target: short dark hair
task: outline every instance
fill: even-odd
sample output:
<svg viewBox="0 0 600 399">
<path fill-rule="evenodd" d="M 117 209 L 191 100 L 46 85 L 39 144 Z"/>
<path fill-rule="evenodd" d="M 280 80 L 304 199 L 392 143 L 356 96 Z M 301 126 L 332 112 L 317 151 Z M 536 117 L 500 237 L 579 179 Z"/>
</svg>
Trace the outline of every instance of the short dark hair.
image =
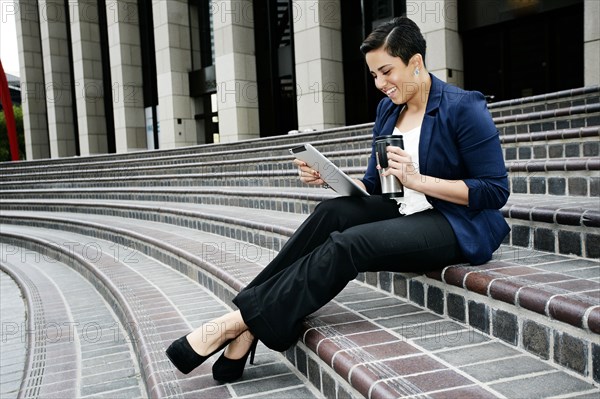
<svg viewBox="0 0 600 399">
<path fill-rule="evenodd" d="M 404 63 L 408 65 L 410 58 L 416 54 L 421 54 L 424 63 L 426 48 L 426 42 L 415 22 L 406 17 L 398 17 L 375 28 L 362 43 L 360 50 L 364 55 L 371 51 L 383 48 L 386 52 L 392 56 L 401 58 Z"/>
</svg>

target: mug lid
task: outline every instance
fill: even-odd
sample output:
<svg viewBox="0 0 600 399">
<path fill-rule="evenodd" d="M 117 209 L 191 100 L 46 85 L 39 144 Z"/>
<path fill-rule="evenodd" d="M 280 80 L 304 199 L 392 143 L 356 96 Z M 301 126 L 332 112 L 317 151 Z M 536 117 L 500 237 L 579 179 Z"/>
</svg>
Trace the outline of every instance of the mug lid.
<svg viewBox="0 0 600 399">
<path fill-rule="evenodd" d="M 376 139 L 376 141 L 393 138 L 398 138 L 402 139 L 403 137 L 403 135 L 401 134 L 397 134 L 395 135 L 390 135 L 378 136 Z"/>
</svg>

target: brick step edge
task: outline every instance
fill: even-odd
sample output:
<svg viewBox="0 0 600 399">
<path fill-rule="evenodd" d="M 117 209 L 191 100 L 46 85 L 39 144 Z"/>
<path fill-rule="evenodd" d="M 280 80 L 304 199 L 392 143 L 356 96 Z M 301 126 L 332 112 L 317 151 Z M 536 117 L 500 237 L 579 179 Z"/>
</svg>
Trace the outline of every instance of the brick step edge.
<svg viewBox="0 0 600 399">
<path fill-rule="evenodd" d="M 320 332 L 316 327 L 308 322 L 303 325 L 304 332 L 302 342 L 311 351 L 311 355 L 300 343 L 293 348 L 285 352 L 286 356 L 294 366 L 299 366 L 300 362 L 296 363 L 289 354 L 304 352 L 309 364 L 313 353 L 319 357 L 326 366 L 320 368 L 323 373 L 323 392 L 327 392 L 325 380 L 331 389 L 331 381 L 340 381 L 340 376 L 347 380 L 351 377 L 352 384 L 360 393 L 366 397 L 377 398 L 384 398 L 390 395 L 397 397 L 398 395 L 391 386 L 384 384 L 363 367 L 353 368 L 348 362 L 352 362 L 353 357 L 344 352 L 349 348 L 338 347 L 335 343 L 329 342 L 329 336 Z M 231 287 L 222 286 L 223 282 L 219 280 L 214 282 L 210 287 L 206 286 L 221 298 L 223 294 L 231 296 L 235 295 L 235 292 L 231 292 Z M 336 359 L 341 362 L 341 368 L 337 367 L 332 367 L 331 359 L 331 355 L 342 351 Z M 320 377 L 316 384 L 309 374 L 309 380 L 318 387 L 320 386 Z M 185 273 L 184 268 L 176 269 Z M 327 345 L 319 345 L 327 340 Z M 304 374 L 306 370 L 299 370 Z M 304 362 L 305 369 L 307 363 Z M 308 371 L 312 374 L 312 369 Z"/>
<path fill-rule="evenodd" d="M 190 276 L 209 289 L 227 303 L 231 303 L 233 296 L 243 288 L 244 283 L 219 268 L 214 274 L 214 270 L 198 263 L 203 261 L 197 257 L 163 242 L 157 242 L 151 238 L 133 232 L 88 222 L 57 220 L 61 223 L 67 225 L 90 225 L 89 233 L 82 233 L 94 236 L 96 231 L 108 231 L 118 235 L 117 239 L 125 245 L 139 249 L 150 245 L 145 253 L 151 253 L 153 248 L 160 248 L 169 253 L 177 255 L 162 256 L 161 261 L 186 275 Z M 469 295 L 475 295 L 479 300 L 476 309 L 472 314 L 481 314 L 481 304 L 482 300 L 492 301 L 496 307 L 511 305 L 505 298 L 496 298 L 477 291 L 469 291 L 471 284 L 463 286 L 460 276 L 469 273 L 477 276 L 472 267 L 456 265 L 447 267 L 441 272 L 429 273 L 425 276 L 416 278 L 407 278 L 405 274 L 385 272 L 360 276 L 358 280 L 376 286 L 380 283 L 383 290 L 408 299 L 421 306 L 425 306 L 424 285 L 420 279 L 431 285 L 430 281 L 443 281 L 448 285 L 466 289 Z M 545 323 L 544 329 L 554 328 L 558 325 L 566 327 L 574 334 L 568 335 L 567 340 L 574 336 L 583 337 L 586 342 L 593 341 L 596 333 L 581 328 L 581 321 L 579 326 L 569 325 L 569 321 L 574 322 L 571 316 L 564 324 L 558 324 L 550 319 Z M 587 315 L 587 324 L 597 330 L 600 325 L 600 306 L 595 306 Z M 439 313 L 439 305 L 432 305 L 435 301 L 429 301 L 429 297 L 436 294 L 435 288 L 427 291 L 427 306 L 432 310 Z M 535 310 L 522 308 L 531 320 L 540 320 L 545 313 L 535 313 Z M 21 224 L 22 221 L 13 218 L 5 221 L 10 224 Z M 586 349 L 586 359 L 591 359 L 593 349 Z M 409 288 L 405 288 L 402 296 L 402 288 L 398 288 L 403 281 Z M 41 226 L 45 226 L 43 220 L 55 220 L 51 218 L 40 218 Z M 34 217 L 29 218 L 34 224 L 24 224 L 39 226 Z M 369 281 L 369 276 L 376 276 L 375 284 Z M 451 268 L 456 268 L 456 271 L 445 273 Z M 531 354 L 540 355 L 533 350 L 528 350 Z M 198 269 L 202 276 L 198 276 L 194 269 Z M 475 327 L 483 325 L 479 323 L 472 323 Z M 567 302 L 567 311 L 572 304 Z M 442 289 L 438 288 L 436 292 L 440 293 Z M 503 266 L 509 267 L 514 265 L 507 264 Z M 559 361 L 557 365 L 564 366 Z M 585 373 L 589 371 L 586 365 Z M 584 373 L 585 378 L 590 376 Z M 184 266 L 182 260 L 186 261 Z M 592 344 L 588 343 L 587 348 Z"/>
<path fill-rule="evenodd" d="M 366 124 L 348 126 L 292 135 L 285 135 L 240 141 L 232 144 L 206 144 L 182 148 L 162 150 L 144 151 L 134 153 L 116 154 L 105 154 L 70 158 L 22 161 L 16 165 L 10 162 L 0 162 L 0 169 L 4 168 L 25 167 L 39 165 L 93 162 L 105 159 L 110 160 L 115 158 L 128 159 L 140 158 L 149 155 L 153 158 L 164 156 L 175 156 L 185 154 L 203 154 L 205 149 L 216 149 L 224 147 L 251 145 L 253 143 L 266 143 L 299 138 L 304 139 L 343 132 L 366 130 L 372 129 L 374 123 L 364 123 Z M 498 125 L 520 121 L 531 120 L 539 120 L 549 117 L 561 117 L 584 113 L 590 113 L 600 111 L 600 104 L 590 104 L 588 105 L 576 106 L 555 110 L 545 111 L 514 115 L 495 117 L 494 122 Z M 523 104 L 528 102 L 559 97 L 569 92 L 573 93 L 598 91 L 597 86 L 547 94 L 521 99 L 513 100 L 514 105 Z M 489 105 L 490 110 L 504 106 L 513 104 L 509 102 L 502 102 Z"/>
<path fill-rule="evenodd" d="M 0 236 L 5 243 L 22 247 L 34 251 L 42 253 L 47 257 L 59 260 L 68 259 L 71 267 L 89 281 L 96 287 L 104 287 L 98 291 L 111 306 L 111 307 L 123 324 L 134 321 L 137 328 L 127 330 L 136 353 L 140 371 L 146 383 L 145 387 L 149 397 L 165 397 L 165 393 L 160 390 L 160 386 L 172 386 L 169 379 L 161 378 L 163 374 L 152 361 L 156 355 L 150 351 L 150 346 L 147 342 L 144 320 L 138 320 L 131 306 L 120 291 L 117 285 L 101 272 L 97 270 L 91 262 L 75 252 L 67 250 L 59 245 L 37 237 L 30 237 L 12 233 L 0 232 Z"/>
<path fill-rule="evenodd" d="M 179 209 L 175 206 L 182 201 L 167 201 L 167 203 L 160 201 L 158 207 L 153 200 L 142 201 L 138 199 L 134 200 L 124 200 L 131 203 L 116 202 L 112 203 L 110 199 L 95 203 L 90 199 L 74 200 L 70 197 L 63 199 L 2 199 L 1 203 L 3 210 L 19 211 L 24 209 L 36 211 L 43 210 L 55 212 L 69 212 L 74 210 L 78 213 L 85 213 L 86 209 L 106 209 L 156 212 L 160 209 L 161 213 L 176 216 L 185 216 L 210 220 L 224 221 L 232 224 L 247 225 L 252 228 L 262 226 L 236 218 L 214 215 L 199 208 L 199 210 Z M 549 197 L 557 203 L 531 204 L 509 201 L 501 210 L 504 217 L 519 220 L 559 225 L 589 228 L 600 228 L 600 210 L 589 204 L 585 206 L 579 203 L 568 205 L 564 203 L 569 200 L 562 197 Z M 306 212 L 290 212 L 295 213 L 309 214 L 320 201 L 336 196 L 316 192 L 314 196 L 287 196 L 275 197 L 280 201 L 285 201 L 289 199 L 304 202 L 311 202 L 306 207 Z M 214 206 L 222 204 L 203 203 L 201 198 L 194 201 L 186 201 L 182 203 Z M 276 225 L 272 227 L 282 234 L 291 234 L 288 229 L 278 230 Z M 213 194 L 222 196 L 223 192 L 217 192 Z M 247 208 L 238 206 L 229 206 L 233 208 Z M 594 200 L 586 200 L 586 204 Z M 250 207 L 247 209 L 263 209 Z M 167 205 L 172 203 L 172 209 Z M 206 195 L 211 193 L 201 193 Z"/>
<path fill-rule="evenodd" d="M 235 277 L 226 274 L 219 270 L 218 275 L 212 274 L 210 268 L 200 268 L 198 262 L 204 261 L 186 252 L 159 241 L 154 241 L 145 253 L 157 259 L 200 284 L 233 308 L 231 300 L 245 285 Z M 100 272 L 94 272 L 92 264 L 71 251 L 65 250 L 55 244 L 39 238 L 9 233 L 0 232 L 0 237 L 4 243 L 20 246 L 33 251 L 39 252 L 48 257 L 55 257 L 59 259 L 69 258 L 73 264 L 73 268 L 88 279 L 102 277 Z M 135 347 L 139 362 L 144 367 L 140 370 L 147 372 L 144 376 L 149 397 L 173 397 L 173 392 L 165 392 L 160 388 L 175 389 L 174 385 L 157 376 L 156 366 L 152 364 L 153 353 L 149 353 L 145 344 L 135 340 L 145 335 L 143 329 L 136 328 L 136 335 L 131 337 L 133 343 L 139 343 Z M 126 312 L 131 308 L 119 294 L 118 287 L 111 283 L 107 288 L 100 280 L 101 285 L 108 290 L 101 294 L 110 298 L 109 302 L 121 320 L 137 320 Z M 338 382 L 340 398 L 346 398 L 359 392 L 348 382 L 342 382 L 334 370 L 322 370 L 329 373 L 329 378 Z M 130 241 L 118 241 L 122 244 L 133 248 L 135 242 L 145 245 L 149 245 L 141 238 L 127 235 L 118 229 L 105 227 L 117 237 L 119 233 L 120 237 Z M 169 255 L 161 256 L 152 248 L 154 244 Z M 35 224 L 25 224 L 29 226 L 40 227 Z M 152 242 L 151 238 L 145 237 L 148 241 Z M 86 232 L 77 231 L 82 235 Z M 305 330 L 311 328 L 305 325 Z M 296 363 L 291 365 L 296 368 Z"/>
<path fill-rule="evenodd" d="M 501 211 L 512 229 L 503 242 L 518 247 L 563 255 L 573 255 L 587 259 L 600 259 L 600 210 L 560 205 L 554 206 L 544 205 L 540 206 L 508 203 Z M 44 199 L 2 200 L 1 204 L 4 211 L 41 211 L 87 213 L 91 210 L 96 213 L 109 209 L 114 216 L 131 217 L 141 220 L 145 220 L 140 216 L 127 215 L 128 211 L 157 213 L 160 207 L 160 219 L 154 218 L 153 221 L 163 221 L 184 227 L 192 226 L 191 221 L 197 219 L 202 220 L 197 225 L 199 229 L 211 233 L 203 225 L 203 221 L 252 229 L 256 228 L 287 237 L 294 231 L 287 228 L 281 229 L 274 225 L 268 226 L 234 217 L 218 216 L 209 211 L 176 209 L 178 202 L 172 202 L 173 209 L 163 203 L 158 207 L 150 201 L 147 205 L 138 203 L 139 197 L 134 204 L 104 202 L 96 204 L 89 202 L 81 202 L 70 200 Z M 323 198 L 319 195 L 313 198 L 300 198 L 301 203 L 307 206 L 298 206 L 297 200 L 284 198 L 281 207 L 270 202 L 268 206 L 260 200 L 256 200 L 249 204 L 223 205 L 222 199 L 215 203 L 208 201 L 200 203 L 193 197 L 195 201 L 183 202 L 222 206 L 241 207 L 245 209 L 268 209 L 273 211 L 304 215 L 310 214 Z M 278 247 L 284 243 L 277 240 Z M 181 222 L 182 217 L 188 224 Z"/>
<path fill-rule="evenodd" d="M 2 172 L 5 178 L 15 179 L 35 174 L 34 179 L 38 179 L 42 176 L 80 173 L 97 174 L 130 171 L 149 171 L 154 170 L 195 168 L 200 169 L 204 168 L 208 170 L 213 169 L 220 164 L 225 165 L 249 164 L 264 161 L 264 157 L 256 157 L 233 158 L 229 160 L 222 160 L 227 154 L 237 155 L 240 151 L 225 151 L 227 152 L 202 154 L 210 158 L 221 159 L 217 161 L 199 159 L 197 154 L 178 157 L 168 157 L 166 160 L 172 159 L 176 162 L 164 163 L 165 158 L 146 158 L 120 161 L 116 163 L 112 161 L 103 162 L 95 168 L 93 163 L 70 164 L 74 166 L 81 165 L 80 169 L 70 167 L 65 171 L 66 164 L 60 165 L 29 168 L 25 167 L 17 168 L 4 168 Z M 531 143 L 546 141 L 591 138 L 600 136 L 600 127 L 594 126 L 585 128 L 565 129 L 543 132 L 512 134 L 504 134 L 500 136 L 502 144 Z M 343 143 L 364 141 L 364 149 L 330 150 L 322 150 L 328 157 L 337 157 L 352 154 L 366 156 L 370 155 L 370 148 L 371 134 L 362 136 L 356 136 L 346 139 L 334 139 L 313 141 L 312 143 L 319 148 Z M 274 151 L 279 149 L 283 155 L 290 146 L 282 145 L 262 148 L 260 150 Z M 278 162 L 292 160 L 288 155 L 276 156 L 272 155 L 267 158 Z M 133 163 L 147 162 L 151 165 L 127 165 Z M 244 151 L 255 154 L 256 149 Z"/>
<path fill-rule="evenodd" d="M 36 323 L 40 323 L 39 319 L 41 307 L 41 298 L 34 285 L 26 276 L 22 276 L 0 261 L 0 270 L 5 273 L 16 282 L 22 294 L 22 298 L 25 303 L 26 315 L 26 320 L 27 326 L 21 326 L 28 329 L 26 331 L 36 331 Z M 33 379 L 32 373 L 34 362 L 34 357 L 37 347 L 34 334 L 26 334 L 26 343 L 25 366 L 23 372 L 20 387 L 18 391 L 19 397 L 30 397 L 29 395 L 37 396 L 39 392 L 31 392 L 31 388 L 29 388 L 29 381 Z"/>
<path fill-rule="evenodd" d="M 485 295 L 457 285 L 440 281 L 437 277 L 395 274 L 392 278 L 383 271 L 369 276 L 363 276 L 365 283 L 372 285 L 431 310 L 440 315 L 466 324 L 480 331 L 546 360 L 579 374 L 597 385 L 600 384 L 600 344 L 598 340 L 598 333 L 578 328 L 551 318 L 547 319 L 537 313 Z M 600 322 L 600 306 L 595 306 L 586 313 L 588 323 L 594 318 L 595 326 Z"/>
<path fill-rule="evenodd" d="M 292 135 L 283 135 L 245 140 L 223 144 L 202 144 L 191 146 L 172 149 L 156 150 L 149 150 L 129 153 L 113 154 L 101 154 L 78 157 L 32 160 L 21 161 L 17 163 L 9 162 L 0 162 L 0 172 L 4 169 L 25 168 L 32 166 L 49 166 L 66 164 L 94 162 L 112 162 L 116 158 L 123 160 L 128 159 L 134 160 L 145 157 L 152 159 L 163 157 L 178 157 L 183 156 L 196 157 L 203 154 L 216 152 L 223 148 L 228 149 L 222 151 L 227 152 L 237 151 L 240 152 L 254 152 L 258 148 L 263 148 L 271 146 L 271 142 L 280 147 L 284 145 L 279 142 L 284 141 L 292 145 L 298 142 L 317 142 L 323 139 L 324 136 L 348 133 L 348 132 L 360 134 L 363 130 L 370 131 L 375 123 L 370 122 L 365 124 L 354 125 L 309 132 L 304 132 Z M 259 144 L 258 147 L 252 145 Z"/>
<path fill-rule="evenodd" d="M 488 108 L 491 110 L 495 110 L 507 107 L 511 107 L 524 105 L 534 103 L 548 102 L 552 100 L 563 99 L 568 99 L 571 97 L 584 96 L 593 93 L 600 93 L 600 85 L 593 85 L 591 86 L 587 86 L 571 89 L 563 90 L 555 92 L 537 95 L 502 101 L 488 104 Z"/>
</svg>

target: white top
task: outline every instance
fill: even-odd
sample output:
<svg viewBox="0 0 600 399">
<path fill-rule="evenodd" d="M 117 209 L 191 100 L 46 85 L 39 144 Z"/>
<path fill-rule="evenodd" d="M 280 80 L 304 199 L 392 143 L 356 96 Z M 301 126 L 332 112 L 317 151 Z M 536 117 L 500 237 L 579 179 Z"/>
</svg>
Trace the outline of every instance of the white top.
<svg viewBox="0 0 600 399">
<path fill-rule="evenodd" d="M 399 198 L 395 198 L 399 205 L 399 212 L 405 215 L 409 215 L 429 209 L 433 208 L 423 193 L 410 189 L 404 187 L 404 197 Z M 419 155 L 418 150 L 419 146 L 421 125 L 420 125 L 405 133 L 400 132 L 398 128 L 394 128 L 393 135 L 402 135 L 403 137 L 404 149 L 409 153 L 412 158 L 413 163 L 417 171 L 419 171 Z"/>
</svg>

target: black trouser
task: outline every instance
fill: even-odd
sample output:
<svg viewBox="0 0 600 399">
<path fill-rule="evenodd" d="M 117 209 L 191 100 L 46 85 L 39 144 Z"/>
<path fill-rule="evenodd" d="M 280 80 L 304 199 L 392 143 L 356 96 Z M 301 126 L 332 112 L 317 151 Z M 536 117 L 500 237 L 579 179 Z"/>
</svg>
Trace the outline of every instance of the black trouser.
<svg viewBox="0 0 600 399">
<path fill-rule="evenodd" d="M 462 261 L 462 257 L 452 228 L 441 213 L 433 209 L 407 216 L 400 215 L 395 201 L 379 196 L 364 197 L 339 197 L 322 202 L 298 229 L 270 264 L 243 290 L 233 300 L 240 310 L 243 318 L 252 333 L 273 350 L 284 351 L 295 343 L 298 338 L 303 319 L 329 302 L 360 272 L 390 271 L 395 272 L 424 272 Z"/>
</svg>

